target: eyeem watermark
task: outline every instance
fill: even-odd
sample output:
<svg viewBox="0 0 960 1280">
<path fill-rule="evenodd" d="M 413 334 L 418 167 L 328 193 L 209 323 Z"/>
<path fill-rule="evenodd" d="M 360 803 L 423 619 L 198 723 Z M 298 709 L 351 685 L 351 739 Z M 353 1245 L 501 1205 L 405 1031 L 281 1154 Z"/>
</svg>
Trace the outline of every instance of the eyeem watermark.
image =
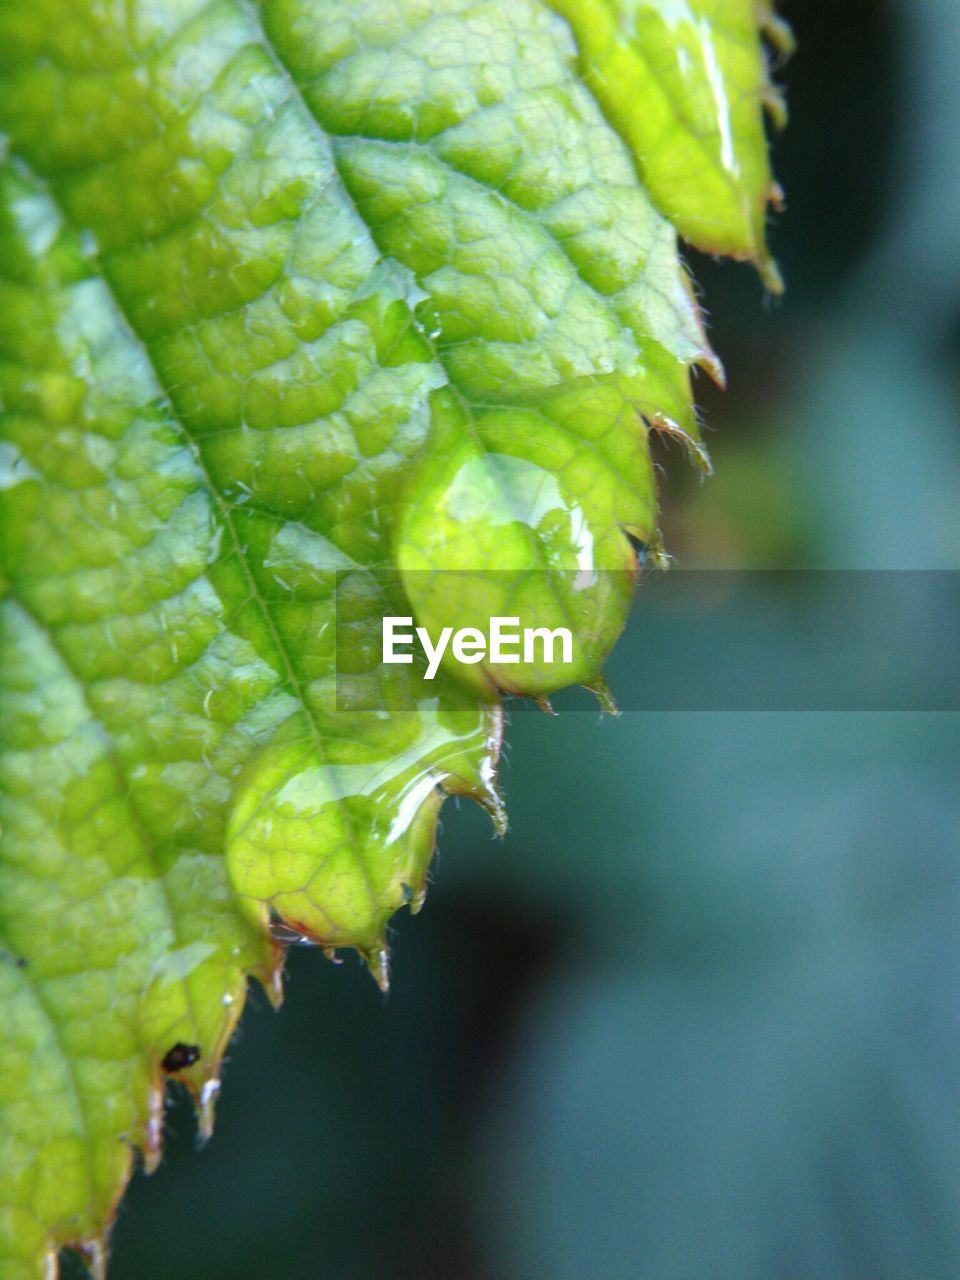
<svg viewBox="0 0 960 1280">
<path fill-rule="evenodd" d="M 428 662 L 423 679 L 433 680 L 448 649 L 454 661 L 471 666 L 486 660 L 493 664 L 534 663 L 552 664 L 556 662 L 571 664 L 573 660 L 573 637 L 569 628 L 521 627 L 519 617 L 491 616 L 487 633 L 475 627 L 454 628 L 449 626 L 442 628 L 435 640 L 424 626 L 413 627 L 412 616 L 385 616 L 382 625 L 382 660 L 384 664 L 410 664 L 415 660 L 409 647 L 418 641 Z"/>
</svg>

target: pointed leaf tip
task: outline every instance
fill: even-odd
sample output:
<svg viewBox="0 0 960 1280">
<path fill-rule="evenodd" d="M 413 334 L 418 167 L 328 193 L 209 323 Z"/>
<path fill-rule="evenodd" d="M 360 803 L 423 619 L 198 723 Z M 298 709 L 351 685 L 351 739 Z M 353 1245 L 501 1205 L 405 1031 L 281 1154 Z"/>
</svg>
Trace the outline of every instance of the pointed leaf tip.
<svg viewBox="0 0 960 1280">
<path fill-rule="evenodd" d="M 584 687 L 596 697 L 599 704 L 602 715 L 608 715 L 619 718 L 620 712 L 613 695 L 604 676 L 600 675 Z"/>
<path fill-rule="evenodd" d="M 360 953 L 370 973 L 381 992 L 385 995 L 389 993 L 390 985 L 390 954 L 389 949 L 385 944 Z"/>
<path fill-rule="evenodd" d="M 202 1146 L 212 1137 L 215 1123 L 215 1113 L 216 1103 L 221 1090 L 221 1079 L 217 1076 L 212 1076 L 203 1082 L 200 1092 L 197 1106 L 198 1126 L 198 1144 Z"/>
</svg>

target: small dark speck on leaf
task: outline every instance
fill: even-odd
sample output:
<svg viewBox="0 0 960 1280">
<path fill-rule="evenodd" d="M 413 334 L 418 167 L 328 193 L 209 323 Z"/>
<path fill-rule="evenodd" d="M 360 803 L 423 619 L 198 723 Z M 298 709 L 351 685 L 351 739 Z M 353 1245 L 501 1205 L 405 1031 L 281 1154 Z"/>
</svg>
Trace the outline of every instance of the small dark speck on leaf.
<svg viewBox="0 0 960 1280">
<path fill-rule="evenodd" d="M 20 969 L 24 969 L 28 967 L 28 961 L 25 957 L 19 956 L 14 959 L 15 966 Z"/>
<path fill-rule="evenodd" d="M 164 1070 L 168 1073 L 178 1072 L 190 1066 L 197 1061 L 200 1056 L 200 1049 L 198 1045 L 190 1045 L 178 1042 L 165 1054 L 161 1064 Z"/>
</svg>

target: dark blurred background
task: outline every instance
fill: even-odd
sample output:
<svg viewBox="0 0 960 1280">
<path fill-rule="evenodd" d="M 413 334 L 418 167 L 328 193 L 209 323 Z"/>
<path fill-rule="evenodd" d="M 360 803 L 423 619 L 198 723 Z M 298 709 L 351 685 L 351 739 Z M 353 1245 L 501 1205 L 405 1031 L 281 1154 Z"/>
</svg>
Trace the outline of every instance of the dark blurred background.
<svg viewBox="0 0 960 1280">
<path fill-rule="evenodd" d="M 628 712 L 615 720 L 580 711 L 549 718 L 514 708 L 503 773 L 513 830 L 497 842 L 481 814 L 448 803 L 429 902 L 418 919 L 397 918 L 393 990 L 385 1001 L 355 961 L 335 967 L 310 948 L 292 950 L 281 1017 L 255 992 L 228 1066 L 215 1140 L 200 1154 L 185 1099 L 170 1107 L 168 1158 L 154 1177 L 136 1176 L 113 1236 L 113 1280 L 816 1280 L 956 1280 L 960 1275 L 960 724 L 957 714 L 877 711 Z M 798 0 L 783 6 L 800 48 L 783 72 L 793 121 L 775 146 L 775 167 L 789 200 L 771 235 L 789 287 L 783 302 L 770 303 L 748 267 L 694 260 L 731 390 L 699 386 L 718 476 L 702 486 L 673 447 L 662 452 L 667 545 L 683 567 L 953 570 L 960 562 L 960 5 L 954 0 Z M 658 637 L 638 609 L 610 673 L 624 704 Z M 768 678 L 785 669 L 785 635 L 774 627 L 757 634 L 749 660 Z M 710 612 L 689 624 L 709 646 Z"/>
</svg>

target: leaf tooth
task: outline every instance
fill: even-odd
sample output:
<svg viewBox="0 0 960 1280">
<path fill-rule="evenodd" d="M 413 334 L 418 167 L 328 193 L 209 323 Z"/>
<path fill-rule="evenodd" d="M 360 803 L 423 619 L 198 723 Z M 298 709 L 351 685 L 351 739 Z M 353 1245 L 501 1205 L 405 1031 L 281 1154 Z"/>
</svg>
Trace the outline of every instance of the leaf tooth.
<svg viewBox="0 0 960 1280">
<path fill-rule="evenodd" d="M 777 213 L 781 213 L 785 211 L 786 205 L 786 195 L 783 188 L 779 183 L 774 181 L 769 189 L 767 198 L 769 203 Z"/>
<path fill-rule="evenodd" d="M 695 361 L 696 366 L 704 370 L 720 390 L 726 390 L 727 386 L 726 372 L 722 362 L 709 345 Z"/>
<path fill-rule="evenodd" d="M 692 359 L 692 364 L 703 369 L 721 390 L 725 390 L 727 385 L 726 375 L 722 362 L 709 341 L 704 311 L 694 279 L 686 265 L 682 265 L 681 280 L 690 305 L 695 326 L 696 336 L 699 342 L 699 350 Z"/>
<path fill-rule="evenodd" d="M 796 40 L 788 22 L 777 14 L 771 0 L 763 0 L 758 6 L 757 18 L 762 34 L 780 58 L 785 59 L 795 52 Z"/>
<path fill-rule="evenodd" d="M 589 683 L 582 686 L 597 697 L 602 714 L 616 717 L 620 715 L 615 699 L 604 676 L 601 672 Z"/>
<path fill-rule="evenodd" d="M 162 1159 L 165 1082 L 151 1084 L 148 1091 L 148 1099 L 145 1146 L 143 1152 L 143 1169 L 148 1175 L 154 1173 Z"/>
<path fill-rule="evenodd" d="M 390 952 L 386 942 L 382 940 L 381 944 L 366 950 L 361 951 L 361 955 L 377 985 L 383 994 L 388 994 L 390 987 Z"/>
<path fill-rule="evenodd" d="M 487 741 L 488 755 L 470 781 L 453 776 L 441 780 L 442 789 L 448 795 L 461 795 L 474 801 L 491 817 L 496 836 L 504 837 L 508 829 L 508 818 L 505 803 L 498 789 L 496 769 L 503 738 L 504 715 L 502 703 L 498 702 L 493 709 L 495 713 L 493 725 Z"/>
<path fill-rule="evenodd" d="M 754 264 L 763 284 L 772 295 L 779 296 L 785 291 L 785 283 L 777 262 L 764 243 L 760 247 L 758 254 L 754 260 Z M 785 206 L 785 197 L 783 189 L 775 180 L 771 180 L 764 196 L 764 208 L 771 207 L 777 213 L 782 212 Z M 765 104 L 769 110 L 769 104 L 765 99 Z"/>
<path fill-rule="evenodd" d="M 778 296 L 784 292 L 785 288 L 784 279 L 774 258 L 765 251 L 756 260 L 755 265 L 762 282 L 770 294 Z"/>
<path fill-rule="evenodd" d="M 767 76 L 761 88 L 761 98 L 765 110 L 774 127 L 780 132 L 787 126 L 789 114 L 784 92 Z"/>
<path fill-rule="evenodd" d="M 672 558 L 665 548 L 660 530 L 658 528 L 648 547 L 647 553 L 646 566 L 659 571 L 665 571 L 669 569 L 672 563 Z"/>
<path fill-rule="evenodd" d="M 661 433 L 672 436 L 680 440 L 687 449 L 692 461 L 698 466 L 705 477 L 713 474 L 713 467 L 708 451 L 701 441 L 696 439 L 673 418 L 663 413 L 656 413 L 649 415 L 650 426 Z"/>
<path fill-rule="evenodd" d="M 218 1075 L 210 1075 L 204 1082 L 200 1090 L 197 1108 L 199 1145 L 204 1145 L 212 1137 L 215 1121 L 215 1111 L 216 1103 L 221 1087 L 221 1081 Z"/>
<path fill-rule="evenodd" d="M 104 1234 L 83 1241 L 77 1246 L 77 1250 L 83 1258 L 89 1272 L 90 1280 L 107 1280 L 107 1248 Z"/>
<path fill-rule="evenodd" d="M 497 836 L 504 837 L 508 828 L 508 819 L 505 803 L 497 787 L 495 779 L 491 779 L 483 789 L 471 793 L 472 798 L 487 812 L 491 819 Z"/>
<path fill-rule="evenodd" d="M 495 835 L 501 838 L 505 837 L 509 828 L 508 818 L 506 808 L 502 801 L 498 795 L 498 804 L 493 808 L 488 809 L 493 822 Z"/>
<path fill-rule="evenodd" d="M 405 901 L 411 915 L 418 915 L 426 900 L 427 888 L 425 881 L 416 889 L 408 885 L 404 885 Z"/>
<path fill-rule="evenodd" d="M 277 1012 L 281 1008 L 284 998 L 284 988 L 283 984 L 284 966 L 287 948 L 273 936 L 272 939 L 272 951 L 270 963 L 255 974 L 272 1008 Z"/>
</svg>

